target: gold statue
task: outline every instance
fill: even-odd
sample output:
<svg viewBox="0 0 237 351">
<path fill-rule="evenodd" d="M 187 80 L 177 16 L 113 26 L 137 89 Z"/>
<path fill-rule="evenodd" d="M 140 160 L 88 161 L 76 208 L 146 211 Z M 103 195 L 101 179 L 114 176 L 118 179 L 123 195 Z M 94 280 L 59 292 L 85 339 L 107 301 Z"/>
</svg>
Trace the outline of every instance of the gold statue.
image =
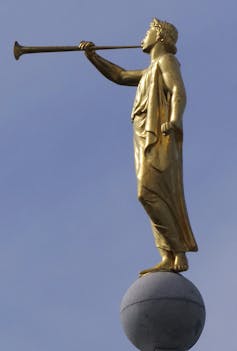
<svg viewBox="0 0 237 351">
<path fill-rule="evenodd" d="M 138 86 L 132 113 L 132 118 L 134 129 L 135 162 L 138 187 L 138 197 L 150 219 L 156 245 L 162 257 L 162 261 L 153 267 L 142 271 L 139 275 L 159 271 L 171 271 L 180 272 L 188 269 L 188 262 L 185 252 L 190 251 L 197 251 L 197 247 L 189 221 L 185 203 L 182 174 L 182 140 L 183 136 L 182 117 L 186 102 L 185 90 L 180 71 L 180 66 L 175 56 L 178 33 L 173 25 L 155 18 L 151 23 L 150 27 L 141 43 L 142 51 L 151 55 L 151 65 L 144 70 L 128 71 L 104 59 L 93 50 L 94 43 L 82 41 L 78 47 L 85 51 L 87 57 L 92 63 L 105 77 L 118 84 L 130 86 Z"/>
</svg>

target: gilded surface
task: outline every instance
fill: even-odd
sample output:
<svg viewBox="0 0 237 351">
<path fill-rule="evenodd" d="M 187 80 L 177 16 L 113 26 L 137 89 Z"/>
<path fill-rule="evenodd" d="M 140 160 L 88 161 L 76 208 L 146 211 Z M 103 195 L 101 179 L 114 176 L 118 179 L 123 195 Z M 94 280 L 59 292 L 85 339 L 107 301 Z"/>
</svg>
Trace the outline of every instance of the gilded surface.
<svg viewBox="0 0 237 351">
<path fill-rule="evenodd" d="M 182 168 L 182 139 L 183 135 L 182 118 L 186 102 L 186 96 L 179 63 L 175 56 L 178 33 L 175 27 L 169 23 L 154 19 L 141 44 L 142 50 L 151 56 L 151 64 L 146 70 L 128 71 L 108 61 L 96 54 L 92 42 L 81 42 L 79 47 L 86 51 L 86 56 L 104 76 L 116 83 L 123 85 L 138 86 L 132 113 L 132 118 L 134 130 L 134 143 L 135 161 L 138 189 L 138 197 L 150 219 L 156 245 L 162 257 L 162 261 L 153 267 L 143 270 L 141 275 L 156 271 L 184 271 L 188 269 L 188 262 L 185 252 L 190 251 L 197 251 L 197 247 L 189 221 L 184 198 Z"/>
</svg>

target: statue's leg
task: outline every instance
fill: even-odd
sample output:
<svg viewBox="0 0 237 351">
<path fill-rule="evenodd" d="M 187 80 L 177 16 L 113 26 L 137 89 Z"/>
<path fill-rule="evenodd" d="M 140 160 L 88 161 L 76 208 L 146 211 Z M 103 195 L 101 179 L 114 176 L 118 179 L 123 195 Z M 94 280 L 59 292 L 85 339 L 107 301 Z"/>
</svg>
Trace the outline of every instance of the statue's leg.
<svg viewBox="0 0 237 351">
<path fill-rule="evenodd" d="M 173 258 L 173 270 L 176 272 L 180 272 L 188 270 L 188 260 L 186 256 L 185 252 L 177 250 L 172 248 Z M 155 241 L 156 246 L 158 249 L 162 257 L 162 252 L 160 248 L 160 246 L 164 246 L 166 244 L 163 239 L 162 230 L 162 228 L 161 227 L 157 227 L 151 220 L 151 224 Z"/>
<path fill-rule="evenodd" d="M 185 251 L 183 245 L 183 244 L 180 240 L 177 229 L 176 224 L 172 210 L 165 200 L 162 199 L 157 193 L 152 190 L 148 189 L 146 185 L 144 186 L 142 182 L 139 182 L 138 187 L 138 199 L 142 204 L 151 221 L 152 229 L 155 241 L 156 246 L 158 249 L 162 249 L 173 252 L 181 252 Z"/>
<path fill-rule="evenodd" d="M 176 272 L 184 271 L 188 269 L 188 263 L 183 248 L 182 243 L 180 243 L 179 236 L 175 233 L 177 232 L 176 228 L 174 224 L 173 217 L 172 213 L 167 205 L 155 192 L 150 190 L 139 181 L 138 192 L 138 196 L 139 200 L 142 204 L 148 215 L 151 221 L 152 228 L 156 246 L 161 254 L 162 260 L 161 262 L 153 267 L 147 269 L 140 272 L 140 275 L 146 274 L 150 272 L 163 271 L 178 271 Z"/>
<path fill-rule="evenodd" d="M 162 258 L 162 261 L 156 265 L 154 266 L 141 271 L 139 274 L 141 276 L 146 274 L 149 273 L 161 271 L 173 271 L 174 265 L 174 256 L 172 252 L 167 250 L 159 249 L 160 254 Z"/>
</svg>

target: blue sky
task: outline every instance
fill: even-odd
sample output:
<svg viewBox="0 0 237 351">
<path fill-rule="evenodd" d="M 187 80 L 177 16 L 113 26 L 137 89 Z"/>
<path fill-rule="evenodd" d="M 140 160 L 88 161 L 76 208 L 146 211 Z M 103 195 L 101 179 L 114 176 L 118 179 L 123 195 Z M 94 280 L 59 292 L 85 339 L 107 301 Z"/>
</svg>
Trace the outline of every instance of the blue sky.
<svg viewBox="0 0 237 351">
<path fill-rule="evenodd" d="M 178 53 L 188 97 L 188 103 L 184 117 L 184 175 L 186 200 L 191 222 L 200 251 L 189 255 L 190 269 L 185 275 L 198 287 L 203 296 L 207 311 L 207 319 L 204 331 L 194 350 L 234 350 L 237 317 L 236 238 L 236 126 L 237 77 L 236 58 L 236 2 L 228 0 L 224 2 L 179 0 L 115 1 L 53 0 L 9 0 L 1 2 L 0 21 L 0 85 L 1 107 L 0 130 L 0 214 L 1 241 L 0 250 L 0 276 L 1 280 L 0 299 L 0 349 L 5 351 L 122 350 L 134 350 L 121 329 L 119 318 L 119 307 L 123 294 L 136 278 L 139 271 L 159 261 L 148 220 L 136 197 L 136 183 L 133 158 L 132 127 L 130 121 L 130 113 L 135 92 L 135 88 L 117 86 L 103 78 L 86 59 L 82 53 L 60 53 L 23 56 L 18 62 L 13 59 L 12 49 L 15 39 L 24 45 L 75 45 L 82 40 L 92 40 L 98 45 L 135 45 L 140 42 L 152 18 L 157 17 L 174 23 L 179 31 Z M 142 68 L 149 65 L 149 57 L 138 50 L 104 52 L 105 57 L 128 69 Z"/>
</svg>

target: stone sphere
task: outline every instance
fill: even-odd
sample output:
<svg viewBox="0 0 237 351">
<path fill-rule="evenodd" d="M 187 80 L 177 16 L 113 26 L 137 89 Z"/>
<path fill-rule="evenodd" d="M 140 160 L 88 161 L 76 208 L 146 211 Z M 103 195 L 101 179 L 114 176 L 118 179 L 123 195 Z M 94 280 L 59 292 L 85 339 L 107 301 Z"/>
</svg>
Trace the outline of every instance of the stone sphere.
<svg viewBox="0 0 237 351">
<path fill-rule="evenodd" d="M 169 272 L 157 272 L 145 275 L 135 281 L 127 291 L 124 296 L 121 303 L 120 314 L 122 323 L 125 333 L 130 341 L 141 351 L 177 350 L 178 351 L 188 350 L 196 343 L 200 336 L 204 326 L 205 320 L 205 306 L 201 295 L 197 288 L 187 279 L 180 274 Z"/>
</svg>

